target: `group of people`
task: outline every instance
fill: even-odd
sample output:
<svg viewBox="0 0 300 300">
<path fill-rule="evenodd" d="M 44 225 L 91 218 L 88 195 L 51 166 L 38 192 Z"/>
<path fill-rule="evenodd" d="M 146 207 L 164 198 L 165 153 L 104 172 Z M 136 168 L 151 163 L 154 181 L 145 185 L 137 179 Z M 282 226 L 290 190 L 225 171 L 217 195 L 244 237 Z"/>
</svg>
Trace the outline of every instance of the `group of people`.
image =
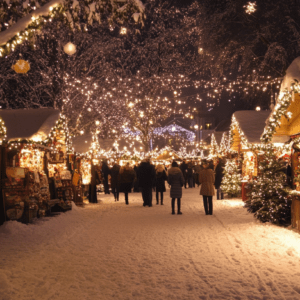
<svg viewBox="0 0 300 300">
<path fill-rule="evenodd" d="M 109 168 L 106 160 L 103 161 L 102 166 L 103 181 L 105 194 L 109 194 L 108 175 L 111 175 L 111 190 L 114 196 L 115 201 L 119 201 L 119 194 L 124 192 L 126 205 L 129 204 L 128 194 L 133 190 L 142 192 L 143 206 L 152 207 L 152 191 L 155 190 L 156 194 L 156 204 L 164 205 L 164 192 L 166 192 L 165 182 L 167 182 L 170 188 L 172 214 L 175 214 L 175 203 L 177 198 L 177 214 L 182 215 L 181 209 L 182 187 L 195 187 L 195 184 L 201 185 L 200 193 L 203 197 L 204 210 L 207 215 L 213 215 L 213 204 L 212 199 L 217 189 L 217 199 L 223 199 L 223 194 L 220 189 L 223 173 L 223 163 L 220 159 L 215 167 L 210 161 L 203 160 L 201 164 L 196 166 L 191 163 L 182 162 L 180 167 L 176 161 L 173 161 L 171 166 L 168 170 L 164 165 L 160 164 L 155 167 L 150 161 L 150 158 L 146 158 L 137 166 L 131 167 L 129 163 L 121 167 L 117 160 L 111 168 Z"/>
</svg>

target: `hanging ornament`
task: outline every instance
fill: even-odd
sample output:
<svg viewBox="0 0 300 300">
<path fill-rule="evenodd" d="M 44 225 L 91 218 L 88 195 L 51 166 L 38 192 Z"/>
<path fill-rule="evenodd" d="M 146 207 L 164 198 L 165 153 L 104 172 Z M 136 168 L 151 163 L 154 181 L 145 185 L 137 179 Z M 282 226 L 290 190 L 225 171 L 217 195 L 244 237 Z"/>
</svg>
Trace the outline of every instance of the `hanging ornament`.
<svg viewBox="0 0 300 300">
<path fill-rule="evenodd" d="M 24 74 L 28 72 L 30 70 L 30 66 L 29 62 L 22 59 L 21 59 L 17 61 L 15 65 L 12 65 L 12 69 L 17 73 L 24 73 Z"/>
<path fill-rule="evenodd" d="M 69 55 L 74 55 L 72 54 L 76 53 L 76 47 L 73 43 L 69 42 L 64 46 L 64 52 Z"/>
</svg>

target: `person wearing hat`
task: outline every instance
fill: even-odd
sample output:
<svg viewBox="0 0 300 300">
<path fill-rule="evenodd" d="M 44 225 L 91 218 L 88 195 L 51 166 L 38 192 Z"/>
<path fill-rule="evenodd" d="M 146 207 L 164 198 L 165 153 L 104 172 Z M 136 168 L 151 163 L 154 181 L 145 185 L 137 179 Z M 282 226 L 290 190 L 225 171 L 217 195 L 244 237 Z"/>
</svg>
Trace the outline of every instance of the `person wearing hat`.
<svg viewBox="0 0 300 300">
<path fill-rule="evenodd" d="M 203 170 L 200 172 L 199 177 L 199 181 L 201 185 L 200 191 L 200 195 L 204 196 L 203 197 L 203 202 L 206 216 L 207 215 L 212 215 L 213 213 L 213 206 L 212 197 L 214 196 L 215 192 L 214 188 L 215 178 L 214 171 L 210 168 L 209 167 L 209 162 L 205 161 L 202 162 Z"/>
<path fill-rule="evenodd" d="M 168 182 L 171 187 L 170 190 L 170 196 L 172 199 L 172 214 L 175 214 L 175 200 L 177 197 L 177 214 L 182 215 L 181 208 L 182 188 L 184 184 L 184 178 L 181 170 L 178 166 L 178 165 L 175 161 L 172 163 L 172 167 L 168 170 Z"/>
</svg>

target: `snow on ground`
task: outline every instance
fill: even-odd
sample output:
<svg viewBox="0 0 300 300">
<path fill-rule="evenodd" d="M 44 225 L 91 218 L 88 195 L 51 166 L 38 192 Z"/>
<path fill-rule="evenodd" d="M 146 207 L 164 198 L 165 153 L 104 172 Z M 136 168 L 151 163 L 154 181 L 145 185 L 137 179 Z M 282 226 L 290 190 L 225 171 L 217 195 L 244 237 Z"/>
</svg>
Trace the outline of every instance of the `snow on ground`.
<svg viewBox="0 0 300 300">
<path fill-rule="evenodd" d="M 130 205 L 125 206 L 123 193 L 119 202 L 115 203 L 112 195 L 100 195 L 100 204 L 89 204 L 84 208 L 74 207 L 72 211 L 48 218 L 38 220 L 35 224 L 27 225 L 16 222 L 6 222 L 0 229 L 0 300 L 29 299 L 64 299 L 156 299 L 300 299 L 300 235 L 288 229 L 259 223 L 244 209 L 241 199 L 214 201 L 214 216 L 205 215 L 198 188 L 183 190 L 182 209 L 184 215 L 171 215 L 170 198 L 167 190 L 165 194 L 165 205 L 154 205 L 150 208 L 142 206 L 141 193 L 129 194 Z"/>
</svg>

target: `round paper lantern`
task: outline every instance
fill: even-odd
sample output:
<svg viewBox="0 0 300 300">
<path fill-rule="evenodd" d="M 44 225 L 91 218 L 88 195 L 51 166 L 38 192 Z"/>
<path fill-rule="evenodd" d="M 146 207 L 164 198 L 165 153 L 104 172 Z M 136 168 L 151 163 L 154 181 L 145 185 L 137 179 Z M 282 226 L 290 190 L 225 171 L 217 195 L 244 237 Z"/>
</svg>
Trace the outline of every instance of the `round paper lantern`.
<svg viewBox="0 0 300 300">
<path fill-rule="evenodd" d="M 76 51 L 76 47 L 73 43 L 69 42 L 64 46 L 64 52 L 68 54 L 69 55 L 73 55 Z"/>
<path fill-rule="evenodd" d="M 29 62 L 26 61 L 21 59 L 22 60 L 18 60 L 15 65 L 12 65 L 12 69 L 17 73 L 26 73 L 30 70 L 30 66 Z"/>
</svg>

